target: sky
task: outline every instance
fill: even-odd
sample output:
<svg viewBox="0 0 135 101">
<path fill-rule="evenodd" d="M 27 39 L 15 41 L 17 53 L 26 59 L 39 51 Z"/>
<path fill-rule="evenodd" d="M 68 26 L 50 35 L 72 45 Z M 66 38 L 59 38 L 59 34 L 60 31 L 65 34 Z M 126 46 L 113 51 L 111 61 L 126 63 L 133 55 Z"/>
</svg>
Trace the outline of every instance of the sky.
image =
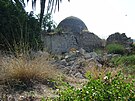
<svg viewBox="0 0 135 101">
<path fill-rule="evenodd" d="M 103 39 L 105 39 L 110 35 L 116 32 L 125 33 L 126 33 L 127 37 L 132 37 L 130 38 L 135 39 L 135 8 L 134 3 L 135 5 L 135 0 L 70 0 L 70 2 L 67 1 L 69 0 L 62 0 L 62 4 L 61 2 L 60 7 L 59 13 L 57 10 L 54 14 L 53 12 L 53 20 L 58 24 L 64 19 L 67 17 L 72 16 L 74 16 L 80 18 L 86 25 L 89 31 L 92 32 L 98 36 Z M 26 11 L 30 11 L 32 10 L 31 5 L 31 3 L 28 3 L 28 6 L 26 6 Z M 38 14 L 40 10 L 39 2 L 37 2 L 37 6 L 35 12 L 36 13 Z M 40 0 L 36 0 L 38 1 Z"/>
</svg>

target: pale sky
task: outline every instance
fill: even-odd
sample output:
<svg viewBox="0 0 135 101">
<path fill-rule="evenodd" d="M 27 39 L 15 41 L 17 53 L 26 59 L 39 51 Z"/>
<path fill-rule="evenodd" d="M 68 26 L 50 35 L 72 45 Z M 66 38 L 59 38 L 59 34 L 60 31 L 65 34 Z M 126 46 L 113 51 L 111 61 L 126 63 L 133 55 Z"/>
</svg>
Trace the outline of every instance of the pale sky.
<svg viewBox="0 0 135 101">
<path fill-rule="evenodd" d="M 69 0 L 63 0 L 61 4 L 60 3 L 60 8 L 59 12 L 55 11 L 57 12 L 53 13 L 53 19 L 57 24 L 65 18 L 69 16 L 74 16 L 79 18 L 85 23 L 88 28 L 89 31 L 94 33 L 100 37 L 101 38 L 105 38 L 105 39 L 111 34 L 116 33 L 114 32 L 126 33 L 127 36 L 133 38 L 131 39 L 135 39 L 135 0 L 70 0 L 70 2 L 67 1 Z M 39 14 L 40 8 L 38 4 L 37 3 L 36 12 L 35 10 L 36 14 L 38 12 Z M 27 12 L 31 10 L 31 5 L 29 4 L 26 8 Z"/>
</svg>

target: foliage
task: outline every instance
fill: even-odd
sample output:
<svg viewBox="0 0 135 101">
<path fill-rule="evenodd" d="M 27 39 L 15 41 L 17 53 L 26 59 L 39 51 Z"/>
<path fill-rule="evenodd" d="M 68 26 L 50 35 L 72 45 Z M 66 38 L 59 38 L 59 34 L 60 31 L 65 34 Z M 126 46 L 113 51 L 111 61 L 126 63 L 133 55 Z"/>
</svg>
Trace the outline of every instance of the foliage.
<svg viewBox="0 0 135 101">
<path fill-rule="evenodd" d="M 116 65 L 122 65 L 122 64 L 126 66 L 131 65 L 135 65 L 135 55 L 130 55 L 128 56 L 123 56 L 115 58 L 115 56 L 112 60 L 112 62 Z"/>
<path fill-rule="evenodd" d="M 135 54 L 135 43 L 133 43 L 132 46 L 132 52 L 130 53 Z"/>
<path fill-rule="evenodd" d="M 135 99 L 134 83 L 133 82 L 129 83 L 125 82 L 125 78 L 126 79 L 120 71 L 115 77 L 112 77 L 110 72 L 104 78 L 104 80 L 103 81 L 100 77 L 97 79 L 93 79 L 89 73 L 88 76 L 87 76 L 89 80 L 87 84 L 82 87 L 81 89 L 77 89 L 72 86 L 68 85 L 68 84 L 66 85 L 67 89 L 63 91 L 60 91 L 60 97 L 56 99 L 60 101 L 128 101 L 126 100 L 134 101 Z"/>
<path fill-rule="evenodd" d="M 44 14 L 46 8 L 47 12 L 48 13 L 52 13 L 53 9 L 55 11 L 57 6 L 59 12 L 59 4 L 63 1 L 61 0 L 48 0 L 48 4 L 47 5 L 46 0 L 40 0 L 40 9 L 41 7 L 40 12 L 40 25 L 42 25 L 42 21 Z M 36 1 L 38 0 L 33 0 L 35 1 L 31 0 L 32 2 L 32 7 L 35 8 L 36 6 Z M 28 3 L 30 0 L 27 0 Z M 67 0 L 69 1 L 71 0 Z"/>
<path fill-rule="evenodd" d="M 126 56 L 116 57 L 112 58 L 111 61 L 115 66 L 122 65 L 120 66 L 125 67 L 123 68 L 125 72 L 130 74 L 134 74 L 135 70 L 135 55 L 128 55 L 130 56 Z"/>
<path fill-rule="evenodd" d="M 120 54 L 124 54 L 125 49 L 123 45 L 112 43 L 114 44 L 108 44 L 106 47 L 106 48 L 108 52 L 109 53 Z"/>
<path fill-rule="evenodd" d="M 12 0 L 1 0 L 0 3 L 0 37 L 0 49 L 9 50 L 11 50 L 13 52 L 17 51 L 18 52 L 22 52 L 31 49 L 38 50 L 42 45 L 42 41 L 41 43 L 39 32 L 40 32 L 40 28 L 38 20 L 34 18 L 32 11 L 29 15 L 24 9 L 24 5 L 18 1 L 16 0 L 16 2 L 12 2 Z"/>
<path fill-rule="evenodd" d="M 45 32 L 50 32 L 54 30 L 56 28 L 56 24 L 55 23 L 52 19 L 52 17 L 50 13 L 48 14 L 47 14 L 44 16 L 43 17 L 42 26 L 43 30 L 47 31 Z"/>
<path fill-rule="evenodd" d="M 39 34 L 41 30 L 41 25 L 49 32 L 53 29 L 54 25 L 53 21 L 51 19 L 51 13 L 57 6 L 59 11 L 59 3 L 63 0 L 49 0 L 48 3 L 48 4 L 46 2 L 46 0 L 40 0 L 41 8 L 40 16 L 39 20 L 34 17 L 33 12 L 32 12 L 29 14 L 24 10 L 25 4 L 24 0 L 1 0 L 0 3 L 0 42 L 0 49 L 9 50 L 15 53 L 18 52 L 20 53 L 25 52 L 32 49 L 32 50 L 36 50 L 43 49 L 43 45 Z M 46 7 L 47 9 L 47 15 L 44 17 L 43 17 L 46 3 L 47 5 Z M 32 1 L 32 6 L 35 7 L 36 7 L 36 0 Z M 43 20 L 43 25 L 42 22 L 42 18 Z M 29 0 L 26 1 L 29 2 Z M 50 11 L 50 14 L 48 14 L 49 13 Z M 67 0 L 69 1 L 71 0 Z"/>
</svg>

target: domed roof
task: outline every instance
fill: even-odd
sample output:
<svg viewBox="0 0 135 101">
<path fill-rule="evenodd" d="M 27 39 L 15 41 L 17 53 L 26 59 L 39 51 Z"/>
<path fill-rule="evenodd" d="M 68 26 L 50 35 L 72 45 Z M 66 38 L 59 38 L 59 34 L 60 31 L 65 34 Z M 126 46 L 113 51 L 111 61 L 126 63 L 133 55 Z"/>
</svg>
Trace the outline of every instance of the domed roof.
<svg viewBox="0 0 135 101">
<path fill-rule="evenodd" d="M 87 30 L 87 28 L 84 22 L 80 19 L 76 17 L 72 16 L 68 17 L 63 20 L 59 23 L 58 28 L 59 28 L 64 31 L 69 32 L 79 33 L 83 30 Z"/>
</svg>

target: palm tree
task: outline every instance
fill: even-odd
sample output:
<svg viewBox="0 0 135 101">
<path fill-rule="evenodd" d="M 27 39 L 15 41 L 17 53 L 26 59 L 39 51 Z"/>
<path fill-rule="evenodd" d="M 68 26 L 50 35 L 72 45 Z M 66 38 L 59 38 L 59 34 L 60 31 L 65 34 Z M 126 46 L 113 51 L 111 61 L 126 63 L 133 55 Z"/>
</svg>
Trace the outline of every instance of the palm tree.
<svg viewBox="0 0 135 101">
<path fill-rule="evenodd" d="M 47 2 L 46 2 L 47 0 L 40 0 L 40 7 L 41 9 L 40 9 L 40 26 L 42 22 L 43 16 L 44 15 L 45 7 L 47 7 L 47 13 L 52 13 L 53 10 L 55 11 L 57 8 L 59 12 L 59 4 L 62 2 L 62 0 L 48 0 L 48 5 Z M 35 8 L 36 7 L 36 2 L 37 0 L 32 0 L 32 8 Z M 27 0 L 28 3 L 30 0 Z M 69 2 L 70 0 L 68 0 Z M 49 12 L 49 11 L 51 11 Z M 15 0 L 16 1 L 16 0 Z M 24 0 L 23 1 L 24 1 Z M 47 5 L 46 4 L 47 4 Z"/>
<path fill-rule="evenodd" d="M 45 9 L 47 7 L 46 11 L 47 9 L 47 13 L 52 13 L 53 9 L 55 11 L 57 8 L 59 12 L 59 6 L 62 1 L 63 0 L 40 0 L 40 9 L 41 7 L 40 12 L 40 27 L 42 22 L 42 21 Z M 11 1 L 16 3 L 16 5 L 22 6 L 26 6 L 25 5 L 24 1 L 26 0 L 11 0 Z M 32 8 L 35 8 L 36 6 L 36 1 L 38 0 L 27 0 L 27 2 L 32 1 Z M 71 1 L 69 0 L 68 0 L 69 2 Z M 47 4 L 47 5 L 46 6 L 46 4 Z"/>
</svg>

